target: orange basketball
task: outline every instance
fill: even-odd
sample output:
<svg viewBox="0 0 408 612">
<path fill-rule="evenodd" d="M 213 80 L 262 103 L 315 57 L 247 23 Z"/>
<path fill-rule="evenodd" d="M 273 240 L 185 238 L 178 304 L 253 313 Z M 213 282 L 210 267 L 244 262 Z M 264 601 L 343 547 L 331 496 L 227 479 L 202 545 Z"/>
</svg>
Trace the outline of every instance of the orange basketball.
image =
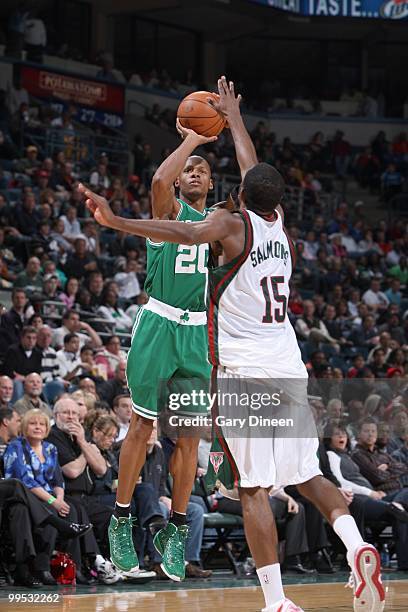
<svg viewBox="0 0 408 612">
<path fill-rule="evenodd" d="M 193 130 L 197 133 L 204 136 L 217 136 L 224 129 L 226 122 L 224 117 L 208 103 L 207 99 L 211 98 L 218 101 L 219 95 L 205 91 L 199 91 L 188 95 L 182 101 L 178 108 L 177 116 L 182 126 Z"/>
</svg>

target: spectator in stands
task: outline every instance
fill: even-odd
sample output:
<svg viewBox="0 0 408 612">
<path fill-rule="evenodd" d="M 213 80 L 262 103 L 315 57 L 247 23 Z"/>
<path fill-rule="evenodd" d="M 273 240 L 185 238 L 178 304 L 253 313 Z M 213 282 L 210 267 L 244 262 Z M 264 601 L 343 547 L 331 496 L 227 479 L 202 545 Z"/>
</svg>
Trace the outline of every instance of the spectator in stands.
<svg viewBox="0 0 408 612">
<path fill-rule="evenodd" d="M 99 307 L 98 312 L 101 316 L 113 324 L 113 331 L 125 333 L 130 332 L 133 324 L 132 320 L 126 314 L 123 309 L 118 306 L 118 294 L 113 284 L 109 283 L 104 288 L 101 299 L 102 305 Z"/>
<path fill-rule="evenodd" d="M 29 145 L 26 149 L 26 157 L 21 159 L 17 161 L 17 172 L 23 173 L 32 178 L 36 175 L 41 163 L 38 159 L 38 148 L 33 145 Z M 21 112 L 22 103 L 19 108 Z"/>
<path fill-rule="evenodd" d="M 1 316 L 1 321 L 0 328 L 1 336 L 2 352 L 5 352 L 10 345 L 17 343 L 20 339 L 21 332 L 28 316 L 32 313 L 32 309 L 29 305 L 25 290 L 22 288 L 14 288 L 12 294 L 12 308 Z"/>
<path fill-rule="evenodd" d="M 395 163 L 390 163 L 381 177 L 381 181 L 382 193 L 384 200 L 387 202 L 394 196 L 399 194 L 402 190 L 403 178 L 402 173 L 398 171 Z"/>
<path fill-rule="evenodd" d="M 109 404 L 112 407 L 114 398 L 119 395 L 127 395 L 128 391 L 126 379 L 126 362 L 119 362 L 116 368 L 114 378 L 102 384 L 98 387 L 98 391 L 101 398 Z"/>
<path fill-rule="evenodd" d="M 348 435 L 343 424 L 330 423 L 326 428 L 324 435 L 331 470 L 340 483 L 343 489 L 351 491 L 353 495 L 363 499 L 365 519 L 369 521 L 390 521 L 393 525 L 396 518 L 395 529 L 395 535 L 397 543 L 397 556 L 399 569 L 404 570 L 408 569 L 408 529 L 406 523 L 408 523 L 408 513 L 402 504 L 408 497 L 407 493 L 401 492 L 396 500 L 394 495 L 390 498 L 382 491 L 376 491 L 370 482 L 362 474 L 358 465 L 350 454 Z"/>
<path fill-rule="evenodd" d="M 55 241 L 58 246 L 58 253 L 62 256 L 73 251 L 73 247 L 71 243 L 64 235 L 65 230 L 64 221 L 60 218 L 55 218 L 52 224 L 52 230 L 50 233 L 50 238 Z"/>
<path fill-rule="evenodd" d="M 64 348 L 60 350 L 56 353 L 60 374 L 64 380 L 71 381 L 77 377 L 82 373 L 88 371 L 88 367 L 83 364 L 80 354 L 80 339 L 78 335 L 74 333 L 67 333 L 64 338 Z"/>
<path fill-rule="evenodd" d="M 108 170 L 107 165 L 103 163 L 99 163 L 96 170 L 91 173 L 89 181 L 91 188 L 101 187 L 105 189 L 109 189 L 111 183 L 110 179 L 108 175 Z"/>
<path fill-rule="evenodd" d="M 10 442 L 4 455 L 5 474 L 6 478 L 17 478 L 53 512 L 73 523 L 77 523 L 77 512 L 64 500 L 64 483 L 56 447 L 45 439 L 50 431 L 50 420 L 41 410 L 34 409 L 29 411 L 23 416 L 21 426 L 22 436 Z M 43 540 L 46 545 L 42 551 L 38 551 L 34 561 L 36 575 L 44 585 L 57 585 L 50 572 L 50 562 L 57 536 L 57 531 L 52 525 L 48 524 L 43 533 Z M 79 544 L 77 540 L 72 540 L 66 544 L 66 549 L 73 557 L 76 562 L 80 565 L 81 559 Z M 84 534 L 87 530 L 82 530 Z"/>
<path fill-rule="evenodd" d="M 129 428 L 129 426 L 132 414 L 132 404 L 130 396 L 125 394 L 116 396 L 113 400 L 112 407 L 117 420 L 118 428 L 118 432 L 115 441 L 118 442 L 122 441 L 125 437 Z"/>
<path fill-rule="evenodd" d="M 31 257 L 28 261 L 24 272 L 20 273 L 17 277 L 14 283 L 14 287 L 21 287 L 25 291 L 32 293 L 36 291 L 41 291 L 43 284 L 43 280 L 41 272 L 41 264 L 40 260 L 36 257 Z"/>
<path fill-rule="evenodd" d="M 79 389 L 84 393 L 92 395 L 95 399 L 96 400 L 98 400 L 98 395 L 96 389 L 96 385 L 94 380 L 88 376 L 87 376 L 80 378 L 78 385 Z"/>
<path fill-rule="evenodd" d="M 19 381 L 23 380 L 25 376 L 33 372 L 41 372 L 41 353 L 36 346 L 37 336 L 37 331 L 32 326 L 25 326 L 21 332 L 20 343 L 11 345 L 6 352 L 2 368 L 3 373 L 15 379 L 15 384 Z"/>
<path fill-rule="evenodd" d="M 360 347 L 369 347 L 375 345 L 379 342 L 379 334 L 378 329 L 375 324 L 375 318 L 371 315 L 365 316 L 361 325 L 356 325 L 350 336 L 351 341 L 356 345 Z"/>
<path fill-rule="evenodd" d="M 118 336 L 113 335 L 107 337 L 105 340 L 105 345 L 103 349 L 98 351 L 95 358 L 95 363 L 105 365 L 108 379 L 114 378 L 116 368 L 119 362 L 126 362 L 126 353 L 121 348 L 121 343 Z"/>
<path fill-rule="evenodd" d="M 385 359 L 386 359 L 384 350 L 380 347 L 375 349 L 373 355 L 373 359 L 371 363 L 370 362 L 370 367 L 372 371 L 377 378 L 385 378 L 388 368 L 387 364 L 385 363 Z"/>
<path fill-rule="evenodd" d="M 100 250 L 99 236 L 96 224 L 92 219 L 88 219 L 83 222 L 83 232 L 82 236 L 85 237 L 86 243 L 86 248 L 88 252 L 93 253 L 97 257 L 99 257 L 101 253 Z"/>
<path fill-rule="evenodd" d="M 405 255 L 400 257 L 399 264 L 393 266 L 388 270 L 389 275 L 398 279 L 402 285 L 408 285 L 408 267 L 407 258 Z"/>
<path fill-rule="evenodd" d="M 21 423 L 21 418 L 20 414 L 11 408 L 7 407 L 0 407 L 0 458 L 2 458 L 4 454 L 5 449 L 9 442 L 19 435 Z"/>
<path fill-rule="evenodd" d="M 80 348 L 86 343 L 89 344 L 94 348 L 98 348 L 102 346 L 102 342 L 98 334 L 94 330 L 91 325 L 80 320 L 79 314 L 73 310 L 64 311 L 62 318 L 62 326 L 54 330 L 52 343 L 55 348 L 60 348 L 63 346 L 64 338 L 68 333 L 75 333 L 78 337 L 80 341 Z M 81 333 L 81 330 L 85 332 L 87 333 Z"/>
<path fill-rule="evenodd" d="M 15 402 L 13 409 L 22 416 L 30 410 L 37 409 L 46 414 L 50 419 L 53 416 L 52 411 L 46 403 L 41 398 L 43 387 L 43 383 L 40 374 L 34 372 L 26 375 L 24 382 L 24 393 L 23 397 Z"/>
<path fill-rule="evenodd" d="M 398 448 L 391 453 L 391 457 L 396 461 L 403 464 L 408 467 L 408 418 L 407 423 L 401 426 L 399 433 L 400 438 L 403 442 L 403 445 Z"/>
<path fill-rule="evenodd" d="M 114 279 L 118 286 L 120 298 L 126 300 L 134 300 L 141 292 L 139 280 L 137 274 L 139 267 L 138 260 L 121 258 L 121 261 L 118 263 L 117 268 L 118 272 L 115 273 Z"/>
<path fill-rule="evenodd" d="M 80 224 L 77 218 L 77 209 L 73 206 L 69 206 L 65 215 L 62 215 L 61 218 L 64 224 L 64 236 L 69 242 L 74 243 L 77 237 L 81 235 L 81 229 Z"/>
<path fill-rule="evenodd" d="M 338 130 L 335 135 L 332 145 L 332 152 L 335 169 L 336 173 L 339 178 L 345 178 L 348 172 L 349 165 L 350 161 L 351 149 L 349 142 L 344 139 L 344 133 L 340 130 Z"/>
<path fill-rule="evenodd" d="M 54 409 L 55 424 L 52 428 L 47 440 L 57 446 L 59 462 L 64 476 L 67 501 L 74 505 L 82 522 L 93 522 L 95 535 L 103 546 L 107 548 L 107 533 L 112 509 L 95 501 L 92 495 L 94 484 L 91 475 L 102 476 L 106 473 L 106 463 L 95 444 L 90 443 L 86 440 L 84 428 L 79 422 L 79 408 L 73 399 L 65 398 L 56 402 Z M 108 585 L 119 581 L 121 577 L 109 561 L 105 560 L 100 553 L 100 549 L 93 535 L 88 534 L 82 539 L 87 549 L 87 553 L 96 555 L 95 565 L 100 579 Z"/>
<path fill-rule="evenodd" d="M 398 450 L 404 446 L 405 442 L 403 436 L 405 429 L 408 425 L 408 414 L 404 406 L 399 405 L 393 408 L 391 419 L 392 431 L 392 436 L 389 441 L 387 445 L 387 449 L 389 453 L 393 453 L 394 451 Z"/>
<path fill-rule="evenodd" d="M 11 408 L 11 401 L 13 394 L 13 383 L 12 379 L 8 376 L 0 376 L 0 409 L 7 409 Z"/>
<path fill-rule="evenodd" d="M 315 304 L 310 300 L 305 300 L 303 305 L 304 309 L 303 315 L 297 320 L 295 328 L 301 339 L 308 340 L 313 346 L 321 342 L 329 343 L 336 347 L 338 345 L 335 339 L 331 337 L 324 324 L 324 323 L 315 316 Z"/>
<path fill-rule="evenodd" d="M 103 277 L 102 273 L 98 271 L 94 271 L 89 274 L 88 281 L 88 287 L 90 294 L 90 302 L 92 306 L 100 306 L 102 302 L 101 299 L 104 285 L 103 282 Z"/>
<path fill-rule="evenodd" d="M 64 269 L 66 274 L 68 277 L 72 276 L 83 280 L 91 271 L 96 271 L 98 267 L 97 260 L 94 254 L 87 252 L 86 241 L 85 236 L 78 236 L 74 242 L 74 252 L 69 255 Z"/>
<path fill-rule="evenodd" d="M 397 278 L 393 278 L 390 283 L 390 287 L 383 293 L 391 304 L 396 304 L 397 306 L 401 306 L 402 296 L 402 292 L 400 291 L 401 285 L 401 281 Z"/>
<path fill-rule="evenodd" d="M 362 473 L 376 490 L 380 490 L 388 494 L 387 500 L 392 501 L 401 501 L 404 503 L 408 502 L 408 489 L 405 493 L 401 491 L 401 477 L 408 473 L 408 468 L 402 467 L 386 453 L 376 448 L 377 434 L 377 422 L 372 418 L 367 418 L 360 422 L 358 432 L 358 443 L 352 455 L 353 460 L 357 463 Z"/>
<path fill-rule="evenodd" d="M 38 331 L 37 336 L 37 346 L 40 350 L 42 354 L 41 365 L 41 376 L 43 383 L 45 386 L 44 393 L 50 403 L 53 403 L 56 395 L 63 392 L 66 385 L 61 376 L 60 367 L 56 351 L 51 345 L 52 339 L 52 331 L 50 327 L 44 324 Z"/>
<path fill-rule="evenodd" d="M 79 289 L 79 282 L 77 278 L 73 277 L 67 279 L 65 284 L 64 291 L 59 293 L 58 297 L 60 301 L 64 303 L 67 309 L 72 309 L 76 301 L 77 294 Z"/>
<path fill-rule="evenodd" d="M 379 278 L 373 278 L 370 284 L 370 288 L 363 294 L 362 298 L 363 302 L 369 306 L 372 311 L 377 312 L 381 312 L 385 310 L 389 305 L 389 301 L 386 295 L 381 290 L 381 286 Z"/>
</svg>

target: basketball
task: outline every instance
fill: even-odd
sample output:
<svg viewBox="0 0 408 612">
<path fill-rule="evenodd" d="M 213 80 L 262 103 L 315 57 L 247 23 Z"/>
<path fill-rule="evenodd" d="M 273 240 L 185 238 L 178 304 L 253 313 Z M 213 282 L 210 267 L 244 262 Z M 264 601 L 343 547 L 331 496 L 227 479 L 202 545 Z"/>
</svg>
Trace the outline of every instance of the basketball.
<svg viewBox="0 0 408 612">
<path fill-rule="evenodd" d="M 213 107 L 208 103 L 207 99 L 211 98 L 218 102 L 219 95 L 205 91 L 199 91 L 188 95 L 182 101 L 178 108 L 177 116 L 182 126 L 186 128 L 194 130 L 198 134 L 209 137 L 218 135 L 224 129 L 226 122 L 224 117 Z"/>
</svg>

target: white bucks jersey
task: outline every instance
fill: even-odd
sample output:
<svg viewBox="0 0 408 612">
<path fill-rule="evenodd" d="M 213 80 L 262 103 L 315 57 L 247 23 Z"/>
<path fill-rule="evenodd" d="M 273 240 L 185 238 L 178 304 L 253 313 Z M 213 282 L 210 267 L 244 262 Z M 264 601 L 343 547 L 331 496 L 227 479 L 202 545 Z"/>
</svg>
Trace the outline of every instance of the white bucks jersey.
<svg viewBox="0 0 408 612">
<path fill-rule="evenodd" d="M 245 245 L 242 254 L 227 264 L 210 270 L 210 280 L 211 298 L 209 314 L 209 326 L 210 358 L 213 365 L 220 365 L 231 369 L 238 368 L 249 377 L 252 371 L 261 368 L 268 375 L 287 377 L 306 377 L 306 370 L 301 358 L 294 330 L 287 315 L 289 296 L 289 284 L 294 264 L 295 253 L 293 244 L 286 234 L 280 215 L 277 211 L 274 221 L 268 221 L 251 211 L 244 210 L 240 212 L 245 224 Z"/>
</svg>

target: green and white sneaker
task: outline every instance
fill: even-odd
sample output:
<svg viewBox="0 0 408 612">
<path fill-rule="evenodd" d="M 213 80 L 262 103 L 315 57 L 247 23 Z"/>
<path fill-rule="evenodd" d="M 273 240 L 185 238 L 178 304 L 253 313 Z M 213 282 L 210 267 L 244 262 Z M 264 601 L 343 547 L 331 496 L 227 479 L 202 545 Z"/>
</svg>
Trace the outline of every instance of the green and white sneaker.
<svg viewBox="0 0 408 612">
<path fill-rule="evenodd" d="M 113 514 L 109 525 L 108 532 L 110 547 L 111 560 L 115 567 L 124 572 L 130 572 L 139 569 L 139 563 L 137 555 L 134 548 L 132 533 L 133 520 L 130 516 L 117 518 Z"/>
<path fill-rule="evenodd" d="M 180 581 L 185 579 L 185 544 L 188 533 L 188 527 L 184 525 L 177 527 L 173 523 L 169 522 L 167 526 L 156 534 L 153 541 L 156 549 L 162 556 L 161 570 L 171 579 L 175 581 Z"/>
</svg>

